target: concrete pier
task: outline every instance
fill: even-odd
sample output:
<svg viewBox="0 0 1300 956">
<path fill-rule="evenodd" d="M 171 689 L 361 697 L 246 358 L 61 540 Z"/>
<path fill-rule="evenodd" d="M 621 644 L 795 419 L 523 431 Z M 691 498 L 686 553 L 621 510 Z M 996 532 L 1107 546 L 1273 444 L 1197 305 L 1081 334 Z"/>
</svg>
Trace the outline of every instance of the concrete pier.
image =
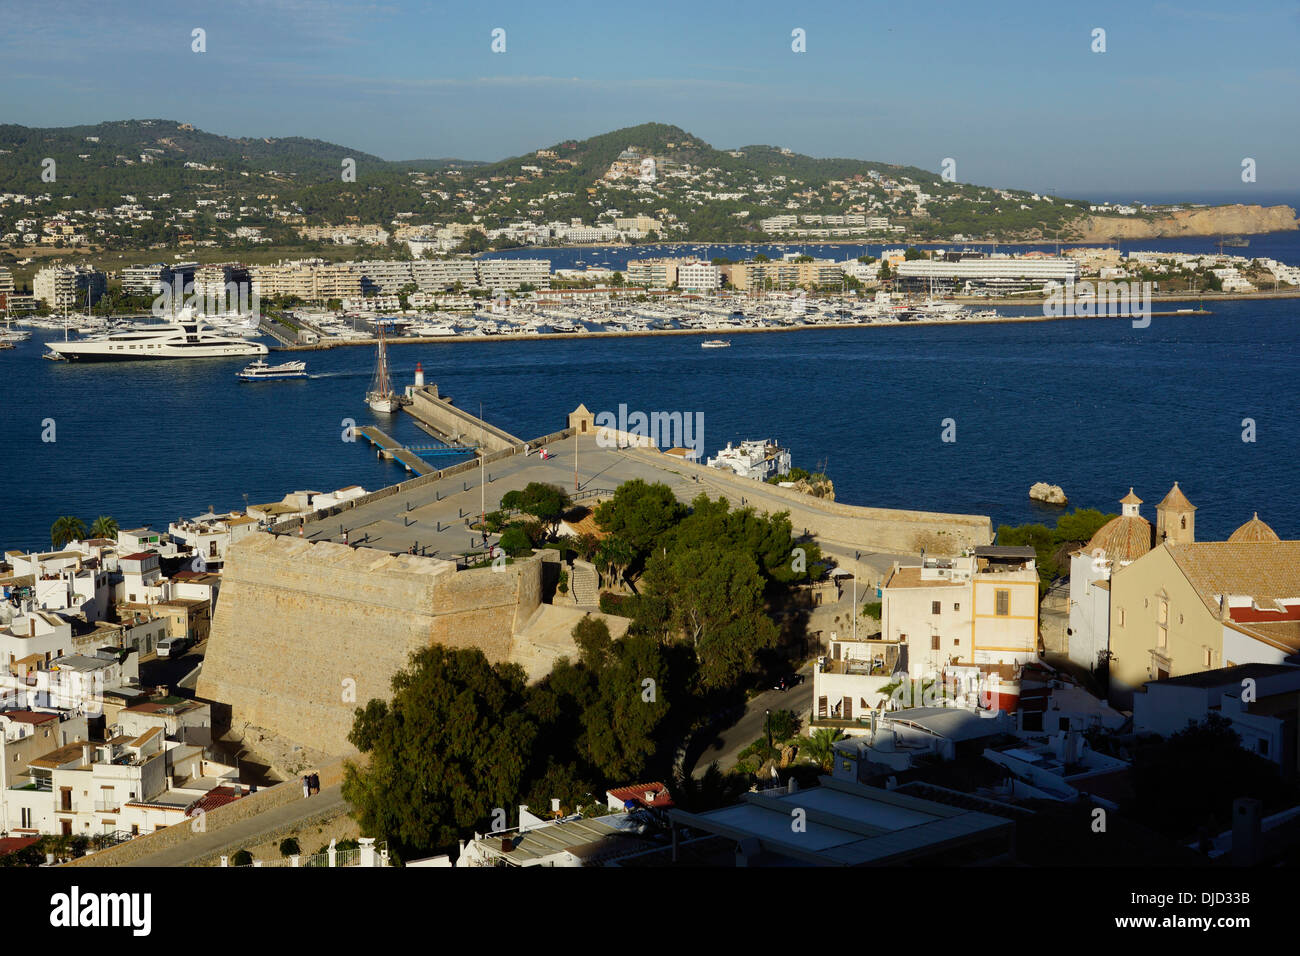
<svg viewBox="0 0 1300 956">
<path fill-rule="evenodd" d="M 452 445 L 478 445 L 490 453 L 510 449 L 520 449 L 525 443 L 523 439 L 516 437 L 464 410 L 455 407 L 449 399 L 439 394 L 436 383 L 415 388 L 411 392 L 412 401 L 404 407 L 429 433 Z"/>
<path fill-rule="evenodd" d="M 377 447 L 380 458 L 399 461 L 408 471 L 418 475 L 429 474 L 437 470 L 415 454 L 409 451 L 397 441 L 375 426 L 363 426 L 356 429 L 356 433 Z"/>
</svg>

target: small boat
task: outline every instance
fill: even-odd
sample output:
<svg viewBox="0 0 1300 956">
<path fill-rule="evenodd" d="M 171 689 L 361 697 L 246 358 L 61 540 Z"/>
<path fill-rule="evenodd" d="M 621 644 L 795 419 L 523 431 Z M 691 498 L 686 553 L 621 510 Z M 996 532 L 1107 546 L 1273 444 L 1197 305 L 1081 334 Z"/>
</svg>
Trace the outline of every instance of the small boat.
<svg viewBox="0 0 1300 956">
<path fill-rule="evenodd" d="M 236 374 L 240 381 L 255 381 L 306 377 L 305 362 L 291 362 L 276 366 L 271 366 L 263 360 L 259 359 Z"/>
<path fill-rule="evenodd" d="M 722 340 L 708 340 L 700 344 L 702 348 L 726 348 L 731 346 L 729 340 Z"/>
</svg>

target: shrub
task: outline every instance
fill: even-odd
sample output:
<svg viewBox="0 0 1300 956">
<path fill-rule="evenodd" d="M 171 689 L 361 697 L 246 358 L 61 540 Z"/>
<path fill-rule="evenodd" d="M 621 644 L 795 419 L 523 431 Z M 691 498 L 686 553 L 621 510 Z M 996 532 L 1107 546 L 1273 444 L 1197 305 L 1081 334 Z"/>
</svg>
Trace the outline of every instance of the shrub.
<svg viewBox="0 0 1300 956">
<path fill-rule="evenodd" d="M 533 544 L 524 528 L 516 523 L 507 527 L 500 539 L 500 548 L 513 557 L 530 552 Z"/>
<path fill-rule="evenodd" d="M 253 858 L 250 852 L 244 849 L 235 852 L 232 856 L 230 861 L 232 866 L 238 867 L 251 865 L 253 862 Z"/>
<path fill-rule="evenodd" d="M 279 843 L 279 851 L 282 857 L 288 857 L 301 854 L 300 846 L 295 837 L 287 837 Z"/>
<path fill-rule="evenodd" d="M 624 616 L 624 606 L 628 599 L 624 596 L 615 594 L 611 592 L 601 592 L 599 599 L 599 608 L 603 613 Z"/>
<path fill-rule="evenodd" d="M 567 594 L 569 589 L 568 582 L 568 570 L 562 568 L 559 573 L 557 590 L 562 594 Z"/>
</svg>

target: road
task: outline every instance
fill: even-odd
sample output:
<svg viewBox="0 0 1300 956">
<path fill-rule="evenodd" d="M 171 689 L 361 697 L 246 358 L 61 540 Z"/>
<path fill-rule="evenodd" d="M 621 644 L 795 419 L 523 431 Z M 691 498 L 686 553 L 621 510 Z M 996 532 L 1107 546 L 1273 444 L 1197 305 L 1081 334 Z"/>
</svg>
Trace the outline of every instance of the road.
<svg viewBox="0 0 1300 956">
<path fill-rule="evenodd" d="M 319 793 L 308 798 L 298 799 L 222 828 L 204 833 L 197 833 L 180 845 L 141 858 L 131 863 L 132 867 L 171 867 L 192 865 L 228 850 L 230 854 L 241 848 L 251 846 L 264 841 L 265 836 L 285 828 L 291 828 L 311 818 L 345 809 L 348 805 L 341 795 L 341 784 L 322 788 Z M 298 786 L 297 781 L 289 781 L 285 786 Z"/>
<path fill-rule="evenodd" d="M 736 764 L 740 752 L 765 734 L 765 711 L 791 710 L 800 718 L 801 726 L 805 726 L 810 712 L 813 690 L 811 668 L 806 666 L 800 672 L 804 677 L 803 682 L 786 691 L 770 690 L 760 693 L 749 701 L 742 717 L 733 725 L 718 732 L 696 759 L 691 772 L 696 776 L 701 775 L 711 763 L 718 762 L 720 770 L 726 771 Z"/>
</svg>

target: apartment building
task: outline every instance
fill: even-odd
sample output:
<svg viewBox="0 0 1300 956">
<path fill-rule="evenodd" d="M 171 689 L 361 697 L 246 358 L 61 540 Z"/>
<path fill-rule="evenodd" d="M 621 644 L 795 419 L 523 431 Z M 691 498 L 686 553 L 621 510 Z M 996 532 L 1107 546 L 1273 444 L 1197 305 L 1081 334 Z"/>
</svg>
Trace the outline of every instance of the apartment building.
<svg viewBox="0 0 1300 956">
<path fill-rule="evenodd" d="M 958 557 L 927 557 L 920 567 L 895 568 L 882 588 L 882 627 L 880 642 L 897 650 L 876 652 L 883 660 L 892 656 L 912 679 L 928 679 L 957 668 L 987 671 L 1013 670 L 1037 657 L 1038 625 L 1038 579 L 1034 549 L 1027 547 L 983 546 Z"/>
<path fill-rule="evenodd" d="M 324 301 L 360 295 L 362 290 L 362 274 L 351 264 L 329 264 L 317 263 L 283 263 L 272 266 L 255 266 L 250 271 L 253 290 L 260 298 L 279 295 L 296 297 L 306 301 Z"/>
<path fill-rule="evenodd" d="M 486 258 L 474 261 L 478 272 L 478 284 L 482 287 L 496 292 L 501 291 L 506 292 L 513 291 L 523 284 L 528 284 L 539 290 L 550 290 L 550 260 L 503 258 Z"/>
<path fill-rule="evenodd" d="M 122 294 L 133 296 L 152 296 L 161 291 L 159 286 L 172 286 L 179 282 L 183 294 L 185 285 L 193 282 L 198 267 L 198 263 L 152 263 L 154 264 L 126 266 L 121 270 Z"/>
<path fill-rule="evenodd" d="M 670 258 L 655 258 L 628 261 L 625 278 L 629 284 L 654 289 L 670 289 L 677 281 L 677 272 L 680 266 L 693 260 Z"/>
<path fill-rule="evenodd" d="M 839 265 L 831 260 L 797 261 L 793 258 L 778 261 L 725 264 L 719 267 L 722 275 L 735 290 L 745 292 L 763 289 L 767 290 L 839 285 L 844 279 Z"/>
<path fill-rule="evenodd" d="M 704 261 L 686 262 L 677 268 L 677 284 L 680 291 L 699 292 L 709 292 L 718 290 L 721 286 L 722 280 L 721 268 Z"/>
<path fill-rule="evenodd" d="M 104 273 L 87 266 L 54 266 L 41 269 L 35 275 L 33 281 L 33 296 L 54 311 L 67 311 L 91 307 L 107 292 L 107 279 Z"/>
</svg>

